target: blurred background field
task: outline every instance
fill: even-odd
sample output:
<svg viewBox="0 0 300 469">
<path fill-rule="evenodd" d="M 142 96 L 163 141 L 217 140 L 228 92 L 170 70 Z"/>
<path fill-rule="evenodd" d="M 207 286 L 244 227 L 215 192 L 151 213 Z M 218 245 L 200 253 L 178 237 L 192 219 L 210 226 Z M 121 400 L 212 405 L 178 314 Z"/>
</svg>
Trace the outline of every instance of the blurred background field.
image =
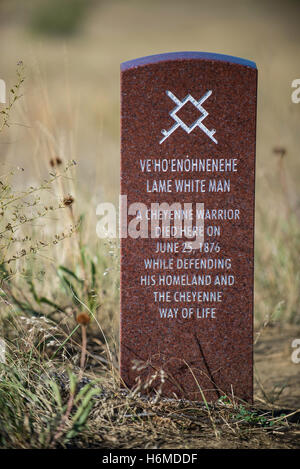
<svg viewBox="0 0 300 469">
<path fill-rule="evenodd" d="M 166 52 L 190 50 L 207 51 L 239 56 L 255 61 L 259 71 L 257 140 L 255 324 L 261 341 L 264 326 L 289 327 L 284 346 L 282 370 L 285 362 L 296 371 L 289 358 L 290 338 L 299 336 L 300 312 L 300 157 L 300 106 L 291 102 L 292 80 L 300 78 L 299 57 L 300 30 L 299 25 L 300 1 L 220 0 L 203 1 L 115 0 L 0 0 L 0 38 L 1 44 L 0 77 L 6 81 L 8 90 L 15 84 L 17 62 L 23 60 L 25 79 L 21 97 L 10 115 L 10 126 L 0 133 L 0 153 L 1 175 L 9 169 L 14 170 L 13 183 L 17 190 L 40 184 L 53 168 L 53 161 L 59 157 L 63 165 L 74 159 L 77 163 L 66 176 L 54 181 L 52 190 L 45 193 L 56 204 L 69 194 L 74 198 L 71 211 L 67 206 L 63 216 L 58 212 L 37 223 L 28 223 L 37 238 L 43 241 L 83 217 L 79 234 L 58 243 L 44 254 L 25 261 L 19 260 L 9 267 L 15 288 L 22 289 L 30 304 L 47 316 L 51 304 L 39 300 L 44 298 L 64 306 L 69 321 L 67 296 L 58 289 L 59 282 L 66 282 L 62 275 L 61 267 L 70 269 L 79 279 L 73 278 L 108 337 L 112 353 L 111 359 L 117 364 L 119 306 L 118 301 L 118 243 L 100 242 L 96 236 L 96 205 L 103 201 L 119 202 L 119 63 L 141 56 Z M 92 287 L 88 292 L 86 285 L 80 281 L 85 271 Z M 12 303 L 19 315 L 26 300 L 20 304 Z M 73 327 L 65 320 L 65 338 Z M 100 356 L 106 346 L 101 337 L 100 346 Z M 97 305 L 91 293 L 95 291 L 99 297 Z M 98 329 L 91 337 L 97 340 Z M 261 366 L 262 375 L 269 370 Z M 272 386 L 278 382 L 270 376 Z M 299 402 L 297 391 L 293 403 Z"/>
<path fill-rule="evenodd" d="M 201 50 L 236 55 L 256 61 L 259 73 L 257 161 L 257 192 L 256 245 L 257 249 L 256 318 L 260 322 L 277 307 L 276 314 L 295 321 L 299 318 L 299 273 L 298 269 L 299 239 L 298 225 L 300 215 L 299 192 L 300 161 L 298 155 L 300 140 L 299 124 L 300 106 L 291 102 L 291 83 L 299 74 L 299 42 L 300 34 L 298 22 L 300 2 L 236 1 L 187 2 L 165 1 L 30 0 L 25 2 L 18 0 L 1 0 L 0 5 L 1 75 L 11 86 L 14 82 L 16 63 L 22 59 L 26 67 L 25 97 L 13 117 L 17 124 L 1 137 L 1 160 L 23 168 L 22 181 L 27 185 L 45 175 L 52 157 L 58 155 L 64 160 L 76 159 L 79 166 L 76 199 L 78 210 L 89 216 L 89 230 L 84 231 L 95 241 L 95 206 L 103 200 L 117 202 L 119 191 L 119 63 L 138 56 L 178 50 Z M 274 152 L 274 147 L 284 148 L 284 154 Z"/>
</svg>

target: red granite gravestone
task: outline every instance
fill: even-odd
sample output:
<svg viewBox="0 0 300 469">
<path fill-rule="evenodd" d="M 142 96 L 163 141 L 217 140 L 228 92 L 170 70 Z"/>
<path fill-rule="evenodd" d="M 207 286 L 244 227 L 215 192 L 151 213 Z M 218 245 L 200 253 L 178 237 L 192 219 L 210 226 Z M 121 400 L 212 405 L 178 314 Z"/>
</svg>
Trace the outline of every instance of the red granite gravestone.
<svg viewBox="0 0 300 469">
<path fill-rule="evenodd" d="M 145 393 L 161 392 L 164 396 L 213 401 L 226 394 L 251 402 L 253 395 L 253 282 L 255 151 L 257 70 L 254 63 L 240 58 L 209 53 L 183 52 L 146 57 L 123 63 L 121 67 L 121 182 L 122 208 L 121 275 L 121 378 L 127 386 Z"/>
</svg>

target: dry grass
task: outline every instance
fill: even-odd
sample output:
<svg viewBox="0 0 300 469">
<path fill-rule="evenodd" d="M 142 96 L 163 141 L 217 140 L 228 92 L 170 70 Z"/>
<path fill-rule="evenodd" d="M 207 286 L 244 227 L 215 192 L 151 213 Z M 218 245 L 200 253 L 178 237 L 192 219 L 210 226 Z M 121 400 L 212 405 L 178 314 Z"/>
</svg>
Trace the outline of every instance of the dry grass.
<svg viewBox="0 0 300 469">
<path fill-rule="evenodd" d="M 5 448 L 86 447 L 131 448 L 296 447 L 299 443 L 298 413 L 282 418 L 275 397 L 269 389 L 257 392 L 259 399 L 254 407 L 236 402 L 232 396 L 225 397 L 215 406 L 162 399 L 159 395 L 153 400 L 119 390 L 118 367 L 119 256 L 117 243 L 97 241 L 95 210 L 97 204 L 103 200 L 117 201 L 119 186 L 118 120 L 119 110 L 119 62 L 137 56 L 173 50 L 208 50 L 246 57 L 257 61 L 260 72 L 257 173 L 255 322 L 261 344 L 267 329 L 276 323 L 282 327 L 299 325 L 299 264 L 300 246 L 299 205 L 299 107 L 290 101 L 290 84 L 299 72 L 295 63 L 299 33 L 294 17 L 298 7 L 294 4 L 282 11 L 275 5 L 270 12 L 263 2 L 242 2 L 229 1 L 230 7 L 216 1 L 209 5 L 190 1 L 189 8 L 178 2 L 147 2 L 104 2 L 95 6 L 80 35 L 64 40 L 35 37 L 24 23 L 14 20 L 23 10 L 16 1 L 4 2 L 8 20 L 1 25 L 0 36 L 10 46 L 3 50 L 4 77 L 12 87 L 15 82 L 15 65 L 21 57 L 26 65 L 24 95 L 10 114 L 11 126 L 0 134 L 0 146 L 5 164 L 1 170 L 1 178 L 13 169 L 15 174 L 6 180 L 11 194 L 25 205 L 20 207 L 15 229 L 16 242 L 9 245 L 15 260 L 7 265 L 1 259 L 1 306 L 0 331 L 7 344 L 7 363 L 0 366 L 0 447 Z M 44 246 L 28 256 L 23 243 Z M 1 221 L 5 228 L 11 221 L 11 211 L 6 211 Z M 79 319 L 87 316 L 90 321 L 86 327 Z M 64 168 L 73 160 L 77 161 L 65 173 Z M 25 224 L 21 223 L 23 212 L 28 218 Z M 58 209 L 46 213 L 44 206 Z M 273 150 L 280 145 L 284 151 Z M 299 408 L 296 400 L 291 405 Z M 37 189 L 32 195 L 30 187 Z"/>
<path fill-rule="evenodd" d="M 17 342 L 14 347 L 10 344 L 8 362 L 1 372 L 0 400 L 2 411 L 0 439 L 2 448 L 47 448 L 52 447 L 119 448 L 299 448 L 299 412 L 284 412 L 260 406 L 250 407 L 231 398 L 223 398 L 214 406 L 179 400 L 149 399 L 124 391 L 120 392 L 116 377 L 102 365 L 102 377 L 93 380 L 95 367 L 85 377 L 79 384 L 76 378 L 76 370 L 67 373 L 66 368 L 72 366 L 68 359 L 50 360 L 45 359 L 45 355 L 38 352 L 36 346 L 31 347 L 32 352 L 26 355 Z"/>
</svg>

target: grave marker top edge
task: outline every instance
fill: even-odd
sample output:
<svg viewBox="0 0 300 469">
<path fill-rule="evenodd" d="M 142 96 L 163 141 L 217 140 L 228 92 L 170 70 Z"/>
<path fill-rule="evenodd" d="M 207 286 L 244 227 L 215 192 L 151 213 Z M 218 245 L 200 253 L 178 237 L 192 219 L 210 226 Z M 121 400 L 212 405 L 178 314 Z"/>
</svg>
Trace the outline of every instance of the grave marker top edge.
<svg viewBox="0 0 300 469">
<path fill-rule="evenodd" d="M 238 57 L 223 54 L 203 52 L 191 51 L 185 51 L 181 52 L 174 52 L 152 55 L 142 57 L 134 59 L 121 63 L 121 72 L 144 65 L 152 64 L 169 61 L 178 60 L 196 60 L 219 61 L 231 63 L 253 68 L 257 69 L 256 63 L 252 61 Z"/>
</svg>

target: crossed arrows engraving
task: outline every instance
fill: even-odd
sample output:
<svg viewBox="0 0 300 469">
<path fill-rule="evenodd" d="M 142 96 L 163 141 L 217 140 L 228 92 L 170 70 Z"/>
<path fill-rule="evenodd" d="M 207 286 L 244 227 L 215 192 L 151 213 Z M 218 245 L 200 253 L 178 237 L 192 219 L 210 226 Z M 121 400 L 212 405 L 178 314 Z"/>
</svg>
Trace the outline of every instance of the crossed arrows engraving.
<svg viewBox="0 0 300 469">
<path fill-rule="evenodd" d="M 169 114 L 175 122 L 175 123 L 168 131 L 164 129 L 161 132 L 164 136 L 159 143 L 162 144 L 179 126 L 189 134 L 197 127 L 201 128 L 204 133 L 213 141 L 217 144 L 218 143 L 214 136 L 216 129 L 209 130 L 202 122 L 209 114 L 202 106 L 202 105 L 209 97 L 212 93 L 211 89 L 205 93 L 199 101 L 195 100 L 189 93 L 181 102 L 171 91 L 166 90 L 166 94 L 175 102 L 176 106 Z M 177 116 L 177 112 L 189 101 L 201 112 L 201 116 L 190 126 L 187 125 Z"/>
</svg>

